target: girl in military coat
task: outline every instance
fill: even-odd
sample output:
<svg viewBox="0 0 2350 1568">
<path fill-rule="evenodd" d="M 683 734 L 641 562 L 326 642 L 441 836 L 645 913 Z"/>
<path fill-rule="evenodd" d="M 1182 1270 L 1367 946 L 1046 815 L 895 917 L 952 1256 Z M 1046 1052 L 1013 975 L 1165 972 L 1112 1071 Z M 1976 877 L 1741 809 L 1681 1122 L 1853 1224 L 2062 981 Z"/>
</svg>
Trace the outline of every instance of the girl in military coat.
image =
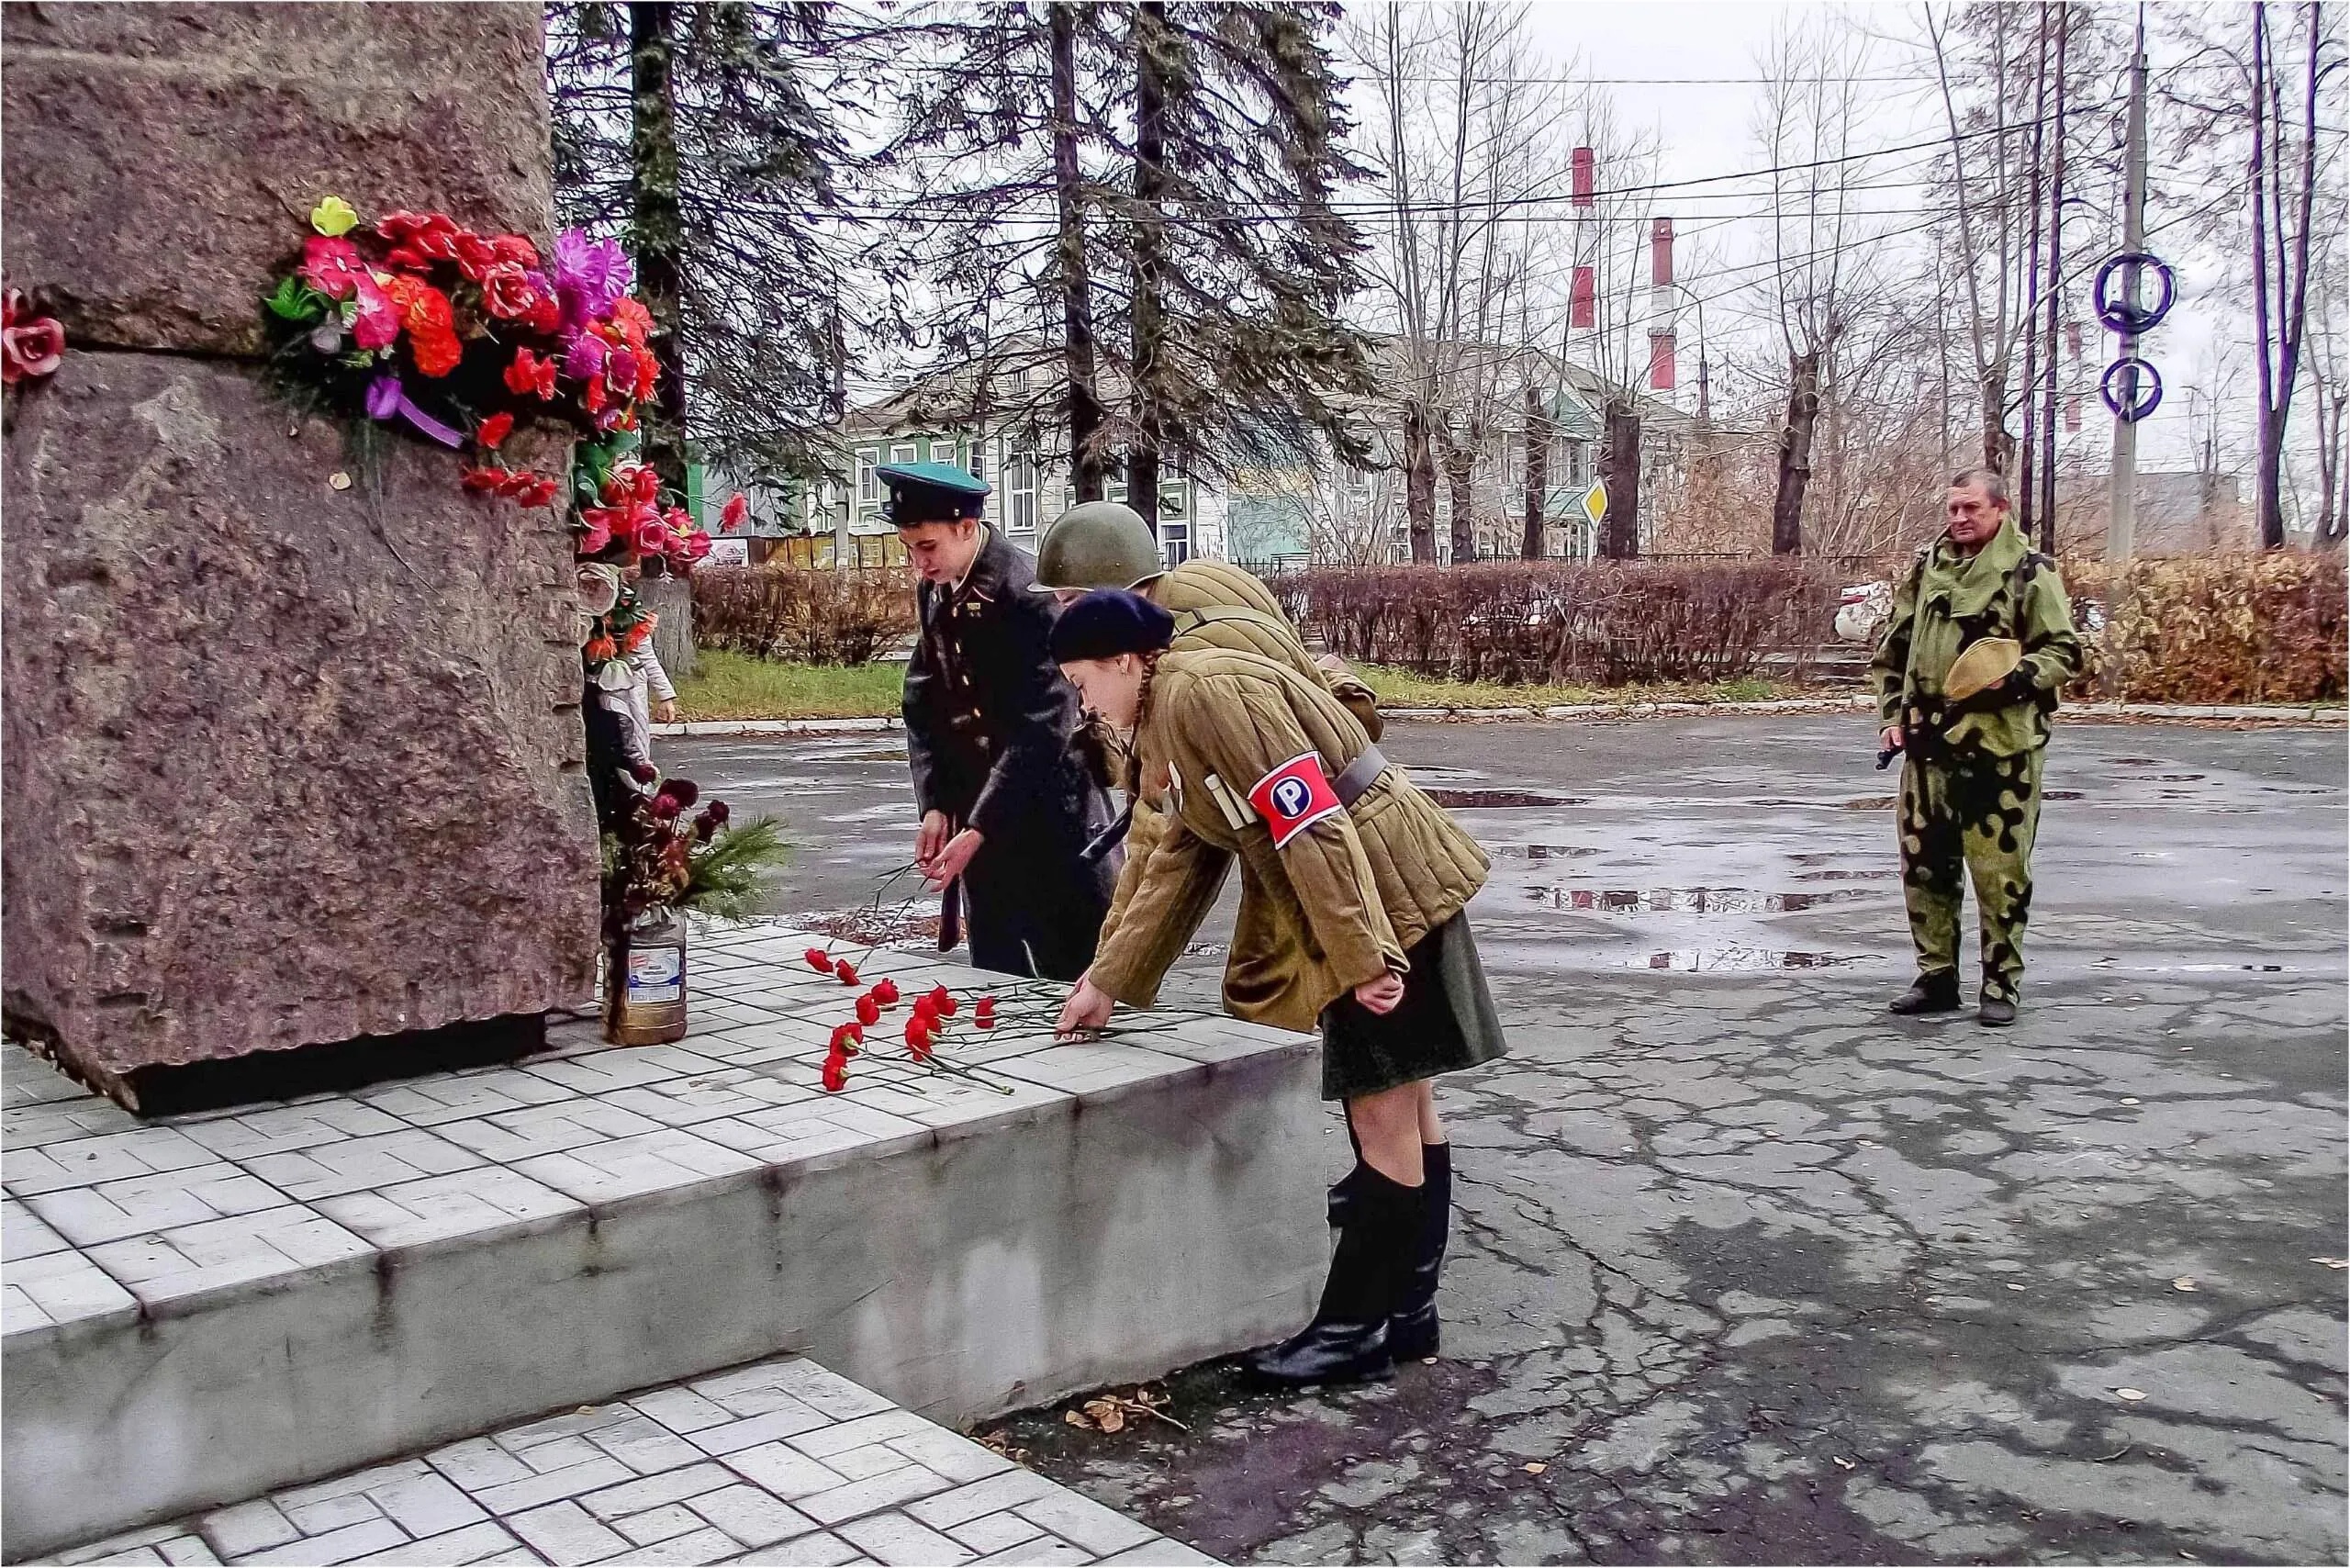
<svg viewBox="0 0 2350 1568">
<path fill-rule="evenodd" d="M 1065 610 L 1053 633 L 1052 653 L 1090 709 L 1129 738 L 1136 792 L 1168 819 L 1139 886 L 1103 929 L 1092 966 L 1073 990 L 1059 1021 L 1064 1035 L 1106 1024 L 1116 1002 L 1144 1007 L 1214 904 L 1231 863 L 1239 862 L 1243 894 L 1225 979 L 1225 1004 L 1237 1017 L 1323 1034 L 1323 1097 L 1344 1102 L 1359 1162 L 1332 1195 L 1340 1237 L 1318 1313 L 1304 1331 L 1252 1360 L 1256 1372 L 1273 1382 L 1306 1383 L 1382 1376 L 1396 1358 L 1433 1354 L 1438 1338 L 1437 1291 L 1449 1212 L 1449 1159 L 1429 1080 L 1501 1056 L 1503 1039 L 1463 911 L 1490 868 L 1485 856 L 1440 808 L 1380 756 L 1360 721 L 1321 684 L 1280 663 L 1232 649 L 1169 652 L 1176 619 L 1139 594 L 1091 592 Z"/>
</svg>

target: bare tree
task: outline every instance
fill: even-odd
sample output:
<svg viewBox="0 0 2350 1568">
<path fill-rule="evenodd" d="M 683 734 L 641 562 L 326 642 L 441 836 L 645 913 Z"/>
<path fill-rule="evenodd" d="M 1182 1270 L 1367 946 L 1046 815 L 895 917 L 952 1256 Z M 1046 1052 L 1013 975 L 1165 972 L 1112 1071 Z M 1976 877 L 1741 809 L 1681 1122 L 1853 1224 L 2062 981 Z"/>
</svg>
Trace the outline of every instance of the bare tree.
<svg viewBox="0 0 2350 1568">
<path fill-rule="evenodd" d="M 2280 548 L 2285 541 L 2283 490 L 2286 439 L 2301 366 L 2306 330 L 2311 244 L 2319 164 L 2319 98 L 2321 76 L 2342 64 L 2340 57 L 2323 65 L 2322 6 L 2311 0 L 2298 7 L 2305 22 L 2305 40 L 2299 62 L 2280 58 L 2271 35 L 2267 0 L 2255 0 L 2251 10 L 2250 83 L 2253 286 L 2258 349 L 2259 444 L 2255 502 L 2263 547 Z M 2294 94 L 2288 110 L 2287 95 L 2288 82 Z"/>
</svg>

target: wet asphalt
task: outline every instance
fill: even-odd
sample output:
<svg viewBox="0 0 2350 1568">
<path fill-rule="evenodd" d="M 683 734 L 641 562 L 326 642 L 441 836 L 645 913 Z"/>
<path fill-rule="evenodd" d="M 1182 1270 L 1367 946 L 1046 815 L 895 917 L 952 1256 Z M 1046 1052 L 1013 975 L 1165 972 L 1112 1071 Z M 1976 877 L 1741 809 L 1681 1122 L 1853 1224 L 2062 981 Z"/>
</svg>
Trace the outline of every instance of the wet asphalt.
<svg viewBox="0 0 2350 1568">
<path fill-rule="evenodd" d="M 1108 1436 L 1065 1426 L 1058 1407 L 1000 1425 L 1035 1466 L 1232 1562 L 2344 1561 L 2345 890 L 2344 731 L 2063 723 L 2050 754 L 2021 1022 L 2007 1032 L 1882 1014 L 1911 969 L 1892 855 L 1892 774 L 1874 772 L 1872 724 L 1858 715 L 1556 724 L 1395 724 L 1383 749 L 1450 802 L 1496 863 L 1472 913 L 1514 1054 L 1441 1085 L 1460 1171 L 1443 1359 L 1369 1388 L 1276 1397 L 1247 1390 L 1222 1363 L 1170 1379 L 1173 1417 Z M 901 745 L 889 735 L 666 744 L 662 761 L 745 811 L 779 814 L 800 847 L 775 892 L 775 911 L 918 938 L 928 908 L 875 890 L 912 843 Z M 1212 999 L 1231 894 L 1167 990 L 1170 1002 Z M 1332 1123 L 1330 1176 L 1347 1158 Z"/>
</svg>

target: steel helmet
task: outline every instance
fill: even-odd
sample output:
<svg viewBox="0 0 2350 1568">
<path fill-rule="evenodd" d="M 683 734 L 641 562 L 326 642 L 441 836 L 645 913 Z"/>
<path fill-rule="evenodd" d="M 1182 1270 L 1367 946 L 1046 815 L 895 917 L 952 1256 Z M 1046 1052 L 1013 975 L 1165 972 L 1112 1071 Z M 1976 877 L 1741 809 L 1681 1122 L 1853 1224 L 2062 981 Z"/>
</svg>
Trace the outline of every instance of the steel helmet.
<svg viewBox="0 0 2350 1568">
<path fill-rule="evenodd" d="M 1166 572 L 1157 542 L 1139 513 L 1123 503 L 1097 500 L 1072 506 L 1053 521 L 1040 542 L 1034 574 L 1038 589 L 1129 589 Z"/>
</svg>

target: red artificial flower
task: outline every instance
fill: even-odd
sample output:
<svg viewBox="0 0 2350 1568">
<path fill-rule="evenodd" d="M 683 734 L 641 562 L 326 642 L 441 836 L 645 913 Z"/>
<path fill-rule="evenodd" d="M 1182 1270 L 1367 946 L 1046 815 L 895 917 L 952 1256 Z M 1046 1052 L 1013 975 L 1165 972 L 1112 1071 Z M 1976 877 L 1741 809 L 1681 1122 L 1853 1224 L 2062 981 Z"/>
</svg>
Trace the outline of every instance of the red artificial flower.
<svg viewBox="0 0 2350 1568">
<path fill-rule="evenodd" d="M 591 557 L 608 549 L 611 543 L 612 536 L 609 525 L 602 522 L 586 521 L 586 514 L 582 514 L 583 528 L 576 547 L 577 555 Z"/>
<path fill-rule="evenodd" d="M 526 473 L 521 477 L 525 481 L 509 491 L 509 498 L 525 509 L 551 509 L 560 489 L 556 480 L 549 476 Z"/>
<path fill-rule="evenodd" d="M 541 262 L 532 241 L 525 236 L 515 234 L 505 234 L 493 237 L 487 241 L 497 262 L 517 263 L 527 268 L 536 268 Z"/>
<path fill-rule="evenodd" d="M 401 211 L 388 214 L 377 225 L 377 234 L 393 244 L 386 258 L 395 265 L 422 268 L 433 261 L 455 259 L 460 230 L 450 217 L 440 212 L 422 215 Z"/>
<path fill-rule="evenodd" d="M 551 357 L 542 359 L 527 347 L 518 349 L 514 359 L 504 373 L 504 382 L 508 388 L 519 395 L 535 395 L 543 400 L 552 400 L 556 395 L 557 363 Z"/>
<path fill-rule="evenodd" d="M 658 777 L 658 770 L 650 762 L 640 762 L 631 765 L 629 770 L 631 778 L 640 784 L 652 784 Z"/>
<path fill-rule="evenodd" d="M 584 645 L 583 651 L 588 658 L 599 662 L 608 661 L 618 656 L 618 647 L 609 635 L 599 634 L 589 639 Z M 650 778 L 640 778 L 639 782 L 649 782 Z"/>
<path fill-rule="evenodd" d="M 846 1058 L 839 1055 L 829 1055 L 824 1062 L 822 1074 L 822 1084 L 826 1092 L 841 1092 L 846 1086 Z"/>
<path fill-rule="evenodd" d="M 836 964 L 835 975 L 844 985 L 852 986 L 857 984 L 857 972 L 854 965 L 845 960 Z"/>
<path fill-rule="evenodd" d="M 834 970 L 834 960 L 822 948 L 811 947 L 802 956 L 811 968 L 819 972 L 829 974 Z"/>
<path fill-rule="evenodd" d="M 484 466 L 470 468 L 464 471 L 462 482 L 464 488 L 470 491 L 497 493 L 502 489 L 506 482 L 506 470 Z"/>
<path fill-rule="evenodd" d="M 681 809 L 673 796 L 657 795 L 650 801 L 648 809 L 655 818 L 664 821 L 673 820 L 678 815 Z"/>
<path fill-rule="evenodd" d="M 668 554 L 675 546 L 676 537 L 666 524 L 656 518 L 647 521 L 640 520 L 635 529 L 636 548 L 642 553 L 651 554 Z"/>
<path fill-rule="evenodd" d="M 453 313 L 450 301 L 442 292 L 411 274 L 396 274 L 386 289 L 401 311 L 401 324 L 409 335 L 411 351 L 420 374 L 435 378 L 447 375 L 462 359 L 462 349 L 453 330 Z"/>
<path fill-rule="evenodd" d="M 991 1030 L 997 1022 L 992 1014 L 976 1014 L 972 1021 L 975 1027 L 980 1030 Z"/>
<path fill-rule="evenodd" d="M 858 1021 L 865 1025 L 878 1024 L 880 1014 L 880 1005 L 870 994 L 859 996 L 856 1004 L 856 1011 Z"/>
<path fill-rule="evenodd" d="M 514 424 L 513 415 L 501 410 L 483 420 L 475 432 L 476 442 L 484 450 L 496 450 L 511 431 Z"/>
<path fill-rule="evenodd" d="M 712 547 L 712 543 L 708 533 L 697 529 L 681 536 L 684 558 L 688 564 L 697 563 L 708 556 Z"/>
<path fill-rule="evenodd" d="M 543 292 L 532 283 L 526 271 L 520 263 L 505 263 L 488 267 L 480 279 L 485 308 L 493 316 L 509 319 L 527 318 L 535 310 Z"/>
<path fill-rule="evenodd" d="M 943 1017 L 952 1017 L 957 1011 L 957 1005 L 955 997 L 941 984 L 928 993 L 924 1000 L 929 1003 L 935 1014 Z"/>
<path fill-rule="evenodd" d="M 904 1040 L 910 1053 L 915 1059 L 926 1061 L 931 1058 L 934 1048 L 934 1032 L 925 1025 L 926 1021 L 920 1018 L 909 1019 L 904 1034 Z"/>
<path fill-rule="evenodd" d="M 739 531 L 748 519 L 749 506 L 746 498 L 738 492 L 727 501 L 722 510 L 722 530 L 728 532 Z"/>
<path fill-rule="evenodd" d="M 645 348 L 653 330 L 653 320 L 646 307 L 633 296 L 622 296 L 614 305 L 609 324 L 621 342 L 640 351 Z"/>
<path fill-rule="evenodd" d="M 463 274 L 470 280 L 485 284 L 488 273 L 498 261 L 498 254 L 490 242 L 468 231 L 460 230 L 454 236 L 452 247 L 454 258 Z"/>
<path fill-rule="evenodd" d="M 53 373 L 62 363 L 65 342 L 62 326 L 55 319 L 31 316 L 29 306 L 22 291 L 9 288 L 0 299 L 0 383 L 14 385 L 26 376 L 44 376 Z"/>
<path fill-rule="evenodd" d="M 836 1054 L 854 1055 L 863 1043 L 862 1025 L 857 1023 L 845 1022 L 834 1028 L 830 1038 L 830 1050 Z"/>
<path fill-rule="evenodd" d="M 900 991 L 893 980 L 885 977 L 874 986 L 872 993 L 878 1002 L 885 1007 L 894 1005 L 900 999 Z"/>
<path fill-rule="evenodd" d="M 632 625 L 625 634 L 624 651 L 632 653 L 649 641 L 654 633 L 656 617 L 647 615 Z"/>
<path fill-rule="evenodd" d="M 524 319 L 524 324 L 531 331 L 543 335 L 552 335 L 559 330 L 562 319 L 562 308 L 559 299 L 551 293 L 536 290 L 532 307 Z"/>
<path fill-rule="evenodd" d="M 354 245 L 347 240 L 314 234 L 307 238 L 300 274 L 304 282 L 317 292 L 337 300 L 350 298 L 356 293 L 361 280 L 368 277 L 365 263 Z"/>
<path fill-rule="evenodd" d="M 584 384 L 582 389 L 582 405 L 592 415 L 599 413 L 607 408 L 609 401 L 603 378 L 600 375 L 589 378 Z"/>
</svg>

